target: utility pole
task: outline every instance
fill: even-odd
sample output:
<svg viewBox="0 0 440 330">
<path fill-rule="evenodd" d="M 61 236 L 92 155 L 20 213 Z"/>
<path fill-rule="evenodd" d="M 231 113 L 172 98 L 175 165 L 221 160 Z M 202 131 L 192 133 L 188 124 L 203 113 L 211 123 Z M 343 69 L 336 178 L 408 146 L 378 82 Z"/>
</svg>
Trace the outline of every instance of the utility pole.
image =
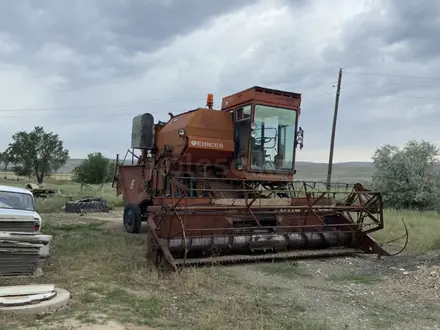
<svg viewBox="0 0 440 330">
<path fill-rule="evenodd" d="M 334 112 L 332 128 L 329 157 L 328 169 L 327 180 L 327 190 L 330 190 L 331 180 L 332 170 L 333 160 L 334 148 L 335 138 L 337 119 L 339 103 L 341 85 L 342 75 L 342 70 L 340 67 L 338 78 L 337 88 L 334 108 Z"/>
</svg>

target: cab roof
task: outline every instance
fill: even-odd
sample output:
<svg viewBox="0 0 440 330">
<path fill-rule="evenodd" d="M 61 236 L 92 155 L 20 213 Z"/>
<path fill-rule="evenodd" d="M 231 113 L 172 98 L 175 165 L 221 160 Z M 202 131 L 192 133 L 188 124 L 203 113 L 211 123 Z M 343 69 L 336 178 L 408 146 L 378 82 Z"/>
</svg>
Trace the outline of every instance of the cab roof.
<svg viewBox="0 0 440 330">
<path fill-rule="evenodd" d="M 255 86 L 245 90 L 232 94 L 223 98 L 221 107 L 222 111 L 228 111 L 232 108 L 251 102 L 254 102 L 293 109 L 297 109 L 300 107 L 302 94 L 298 93 L 274 89 L 259 86 Z"/>
</svg>

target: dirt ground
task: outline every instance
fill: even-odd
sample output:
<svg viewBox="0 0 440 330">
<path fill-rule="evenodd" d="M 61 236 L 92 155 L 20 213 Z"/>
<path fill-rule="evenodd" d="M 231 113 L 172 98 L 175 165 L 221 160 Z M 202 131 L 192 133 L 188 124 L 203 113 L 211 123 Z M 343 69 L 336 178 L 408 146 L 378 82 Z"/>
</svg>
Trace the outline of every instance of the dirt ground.
<svg viewBox="0 0 440 330">
<path fill-rule="evenodd" d="M 122 213 L 118 211 L 110 214 L 79 216 L 61 214 L 51 217 L 54 236 L 58 237 L 53 253 L 57 258 L 45 273 L 43 282 L 50 280 L 72 290 L 72 305 L 67 312 L 59 311 L 55 313 L 65 316 L 47 316 L 24 320 L 18 328 L 27 329 L 78 329 L 83 330 L 164 329 L 440 329 L 440 250 L 413 256 L 403 255 L 391 258 L 377 258 L 369 256 L 335 258 L 238 265 L 189 270 L 175 277 L 166 279 L 154 274 L 152 270 L 137 270 L 144 272 L 141 278 L 128 280 L 123 276 L 131 276 L 133 269 L 121 270 L 120 274 L 107 275 L 105 267 L 95 268 L 95 274 L 83 274 L 85 260 L 92 255 L 71 245 L 67 249 L 72 254 L 77 253 L 79 257 L 67 263 L 64 258 L 61 236 L 67 237 L 95 235 L 96 250 L 93 257 L 110 249 L 105 243 L 106 237 L 118 237 L 127 244 L 139 245 L 138 255 L 144 248 L 137 240 L 145 240 L 145 234 L 131 235 L 124 232 L 121 219 Z M 99 291 L 97 285 L 104 284 L 106 278 L 133 299 L 129 300 L 120 295 L 114 301 L 93 299 L 90 292 L 109 297 L 107 288 Z M 18 323 L 13 323 L 5 316 L 0 322 L 0 329 L 17 328 Z M 128 260 L 125 254 L 118 257 L 118 247 L 114 249 L 113 254 L 122 267 Z M 87 226 L 88 230 L 74 231 L 82 225 Z M 160 300 L 160 305 L 153 305 L 152 298 Z M 143 263 L 144 256 L 140 256 L 137 262 Z M 72 222 L 76 227 L 65 227 Z M 58 223 L 63 223 L 63 227 L 55 227 Z M 63 272 L 60 265 L 69 270 Z"/>
</svg>

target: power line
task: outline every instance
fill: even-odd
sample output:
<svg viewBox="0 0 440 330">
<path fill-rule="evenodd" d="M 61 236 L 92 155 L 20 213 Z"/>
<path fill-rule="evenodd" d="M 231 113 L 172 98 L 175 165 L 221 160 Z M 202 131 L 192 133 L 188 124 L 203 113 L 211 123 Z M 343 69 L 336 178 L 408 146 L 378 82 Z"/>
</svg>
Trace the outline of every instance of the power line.
<svg viewBox="0 0 440 330">
<path fill-rule="evenodd" d="M 130 107 L 145 104 L 154 104 L 158 105 L 175 103 L 184 102 L 194 102 L 205 101 L 205 98 L 190 98 L 185 99 L 167 99 L 145 100 L 139 101 L 114 104 L 87 105 L 83 105 L 63 107 L 52 107 L 30 108 L 3 109 L 0 109 L 0 112 L 36 112 L 55 111 L 89 109 L 112 108 Z M 27 116 L 23 117 L 17 117 L 1 116 L 1 118 L 27 118 Z M 320 85 L 308 86 L 306 87 L 310 88 L 315 88 L 324 84 L 318 84 Z M 66 117 L 75 117 L 83 114 L 73 114 Z M 312 95 L 314 96 L 326 95 L 329 93 L 324 93 L 322 94 Z M 288 82 L 279 82 L 279 84 L 284 84 Z M 59 117 L 57 114 L 50 117 Z M 263 84 L 264 86 L 269 85 L 267 84 Z"/>
<path fill-rule="evenodd" d="M 104 117 L 106 118 L 111 117 L 116 117 L 135 116 L 139 114 L 140 113 L 110 113 L 112 114 L 106 113 L 101 113 L 99 114 L 84 114 L 62 115 L 51 115 L 46 117 L 34 116 L 1 116 L 0 119 L 35 119 L 42 118 L 46 119 L 51 118 L 49 119 L 56 118 L 83 118 Z M 158 114 L 158 112 L 147 111 L 152 114 Z"/>
<path fill-rule="evenodd" d="M 32 108 L 10 109 L 0 109 L 0 112 L 19 112 L 30 111 L 34 112 L 47 111 L 63 110 L 82 109 L 112 108 L 125 107 L 135 106 L 143 104 L 166 104 L 189 101 L 195 101 L 206 100 L 203 98 L 198 98 L 198 99 L 162 100 L 148 100 L 133 102 L 122 103 L 116 104 L 107 104 L 83 106 L 57 107 L 49 108 L 51 107 L 43 108 Z"/>
<path fill-rule="evenodd" d="M 367 76 L 376 76 L 393 77 L 400 78 L 419 79 L 438 80 L 440 80 L 440 77 L 435 77 L 419 76 L 399 75 L 393 74 L 373 73 L 366 73 L 356 72 L 344 71 L 344 74 L 362 75 Z"/>
<path fill-rule="evenodd" d="M 387 97 L 387 96 L 403 98 L 416 99 L 436 100 L 440 100 L 440 97 L 431 97 L 415 96 L 411 96 L 396 94 L 391 94 L 373 95 L 371 93 L 351 92 L 341 92 L 341 94 L 345 94 L 360 95 L 369 96 L 372 98 L 376 98 Z"/>
<path fill-rule="evenodd" d="M 204 101 L 204 98 L 195 98 L 191 99 L 177 99 L 167 100 L 163 99 L 149 100 L 144 100 L 132 102 L 125 102 L 114 104 L 87 105 L 83 105 L 63 107 L 53 107 L 31 108 L 2 109 L 0 109 L 0 112 L 39 112 L 61 110 L 68 110 L 89 109 L 112 108 L 131 107 L 140 105 L 145 104 L 169 104 L 181 102 L 200 101 Z M 395 84 L 387 83 L 387 85 L 405 86 L 414 87 L 440 87 L 440 85 L 422 85 L 400 84 Z M 345 81 L 345 83 L 363 83 L 365 82 L 359 81 Z M 310 96 L 315 96 L 328 95 L 333 93 L 325 93 L 321 94 L 315 94 Z M 277 84 L 283 84 L 287 82 L 282 82 Z M 307 95 L 307 93 L 302 93 L 303 95 Z M 7 117 L 2 117 L 3 118 L 9 118 Z"/>
<path fill-rule="evenodd" d="M 59 115 L 53 114 L 49 114 L 51 115 L 46 117 L 38 116 L 0 116 L 0 119 L 31 119 L 36 118 L 34 119 L 43 118 L 80 118 L 103 117 L 116 117 L 135 116 L 140 113 L 132 113 L 134 112 L 126 113 L 110 113 L 106 112 L 106 113 L 93 114 L 87 113 L 65 114 Z M 309 95 L 305 93 L 303 93 L 307 98 L 328 95 L 334 95 L 334 92 L 328 93 L 313 94 Z M 148 111 L 152 114 L 163 114 L 167 111 L 162 112 L 154 111 Z M 179 112 L 188 111 L 183 109 L 179 109 Z M 198 106 L 196 106 L 191 109 L 194 109 Z M 169 110 L 173 113 L 172 109 Z"/>
<path fill-rule="evenodd" d="M 109 104 L 83 105 L 72 106 L 64 107 L 51 107 L 29 108 L 1 109 L 0 108 L 0 112 L 22 112 L 26 111 L 37 112 L 44 111 L 67 110 L 87 109 L 108 108 L 113 108 L 128 107 L 135 106 L 143 104 L 159 104 L 174 103 L 190 101 L 203 101 L 207 99 L 203 98 L 199 98 L 200 94 L 192 96 L 191 95 L 191 99 L 178 99 L 170 100 L 168 99 L 144 100 L 128 102 L 124 102 Z M 315 78 L 320 77 L 329 76 L 329 74 L 316 74 L 318 75 L 296 76 L 291 79 L 287 81 L 270 82 L 262 84 L 262 86 L 278 85 L 285 84 L 290 84 L 296 80 L 308 78 Z"/>
<path fill-rule="evenodd" d="M 302 93 L 302 96 L 305 97 L 309 98 L 310 97 L 322 96 L 327 95 L 334 95 L 334 92 L 328 92 L 330 93 L 315 94 L 309 95 L 306 93 Z"/>
<path fill-rule="evenodd" d="M 440 85 L 422 84 L 409 84 L 393 83 L 389 83 L 387 82 L 385 83 L 388 87 L 388 85 L 393 86 L 398 86 L 417 87 L 427 87 L 440 88 Z M 361 81 L 356 81 L 344 80 L 344 83 L 354 83 L 367 84 L 371 84 L 371 82 Z"/>
<path fill-rule="evenodd" d="M 115 118 L 120 117 L 135 116 L 139 113 L 128 112 L 124 113 L 107 113 L 92 114 L 88 113 L 64 114 L 60 115 L 52 114 L 51 113 L 50 118 L 82 118 L 105 117 L 110 117 Z M 415 99 L 440 100 L 440 97 L 411 96 L 406 95 L 392 94 L 372 95 L 371 93 L 355 92 L 345 91 L 341 91 L 340 94 L 353 95 L 359 95 L 368 96 L 371 98 L 396 97 L 402 98 Z M 46 118 L 48 117 L 34 116 L 0 116 L 0 119 L 31 119 Z M 328 93 L 312 94 L 302 93 L 304 100 L 308 100 L 312 97 L 324 96 L 329 95 L 334 95 L 334 92 L 326 92 Z M 165 112 L 150 111 L 150 113 L 155 114 L 162 114 Z M 179 109 L 180 113 L 187 110 Z M 162 103 L 173 103 L 165 101 Z"/>
<path fill-rule="evenodd" d="M 125 102 L 109 104 L 81 105 L 76 106 L 56 107 L 25 108 L 9 109 L 0 109 L 0 112 L 34 112 L 57 111 L 61 111 L 66 112 L 70 110 L 90 109 L 111 108 L 116 108 L 133 107 L 145 104 L 157 104 L 155 105 L 169 104 L 181 102 L 195 102 L 204 101 L 204 98 L 195 97 L 191 99 L 159 99 L 143 100 L 131 102 Z M 360 72 L 344 71 L 344 73 L 355 75 L 394 77 L 420 79 L 427 79 L 440 80 L 440 78 L 434 77 L 411 76 L 376 73 L 364 73 Z M 330 74 L 314 74 L 316 75 L 297 76 L 288 81 L 270 82 L 262 85 L 268 86 L 273 85 L 291 84 L 301 79 L 324 77 L 330 76 Z M 60 118 L 74 118 L 79 116 L 84 117 L 89 117 L 89 114 L 81 114 L 79 113 L 73 114 L 67 115 L 51 115 L 51 117 Z M 389 85 L 423 87 L 440 87 L 440 85 L 422 85 L 396 84 L 386 83 Z M 32 117 L 30 116 L 1 116 L 1 118 L 13 118 L 17 119 L 34 118 L 39 118 L 39 116 Z M 334 92 L 311 95 L 306 94 L 308 93 L 302 93 L 306 98 L 310 97 L 333 94 Z M 132 116 L 132 113 L 118 114 L 113 114 L 107 113 L 106 116 Z M 401 96 L 401 97 L 420 99 L 437 99 L 437 98 Z M 363 83 L 360 81 L 345 81 L 345 83 Z M 327 80 L 318 85 L 321 86 L 329 83 Z M 342 92 L 340 93 L 353 94 L 352 92 Z M 383 96 L 390 96 L 389 93 Z"/>
</svg>

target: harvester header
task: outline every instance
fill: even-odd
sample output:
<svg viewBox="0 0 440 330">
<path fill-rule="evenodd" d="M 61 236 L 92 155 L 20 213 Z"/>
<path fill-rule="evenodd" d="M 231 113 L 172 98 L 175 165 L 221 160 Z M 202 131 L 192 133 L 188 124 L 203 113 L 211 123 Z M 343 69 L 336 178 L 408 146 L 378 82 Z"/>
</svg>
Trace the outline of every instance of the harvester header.
<svg viewBox="0 0 440 330">
<path fill-rule="evenodd" d="M 334 187 L 331 191 L 319 188 L 324 185 L 314 182 L 294 182 L 296 152 L 303 147 L 304 131 L 299 125 L 301 94 L 256 86 L 223 98 L 221 109 L 215 111 L 213 95 L 208 94 L 205 108 L 198 108 L 175 115 L 171 114 L 167 122 L 154 123 L 152 114 L 142 114 L 133 119 L 131 147 L 140 151 L 140 156 L 130 151 L 138 161 L 129 165 L 116 163 L 117 194 L 123 194 L 125 205 L 123 221 L 127 232 L 138 233 L 143 221 L 148 225 L 148 259 L 157 266 L 165 265 L 175 269 L 182 265 L 282 259 L 303 257 L 345 255 L 359 253 L 389 254 L 368 235 L 373 232 L 384 228 L 382 195 L 364 189 L 361 184 Z"/>
</svg>

